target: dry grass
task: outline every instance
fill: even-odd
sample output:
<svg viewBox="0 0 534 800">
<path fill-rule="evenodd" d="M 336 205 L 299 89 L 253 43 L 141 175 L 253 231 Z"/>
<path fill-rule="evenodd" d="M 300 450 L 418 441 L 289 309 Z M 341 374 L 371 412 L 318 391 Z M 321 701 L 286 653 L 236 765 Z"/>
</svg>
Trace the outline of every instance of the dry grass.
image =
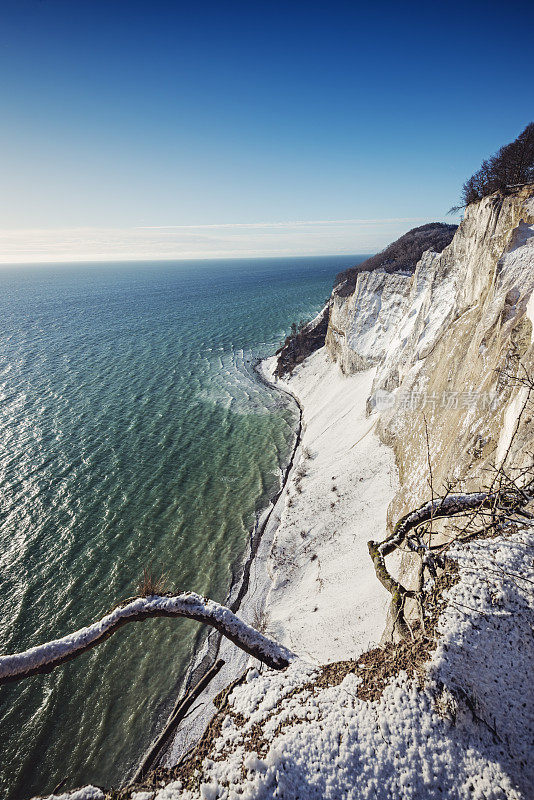
<svg viewBox="0 0 534 800">
<path fill-rule="evenodd" d="M 255 609 L 254 607 L 252 618 L 250 623 L 253 628 L 261 633 L 266 634 L 269 629 L 269 614 L 267 610 L 260 605 L 256 605 Z"/>
<path fill-rule="evenodd" d="M 166 572 L 162 572 L 158 575 L 154 573 L 151 567 L 145 567 L 143 571 L 143 575 L 138 584 L 137 591 L 139 596 L 144 597 L 148 597 L 156 595 L 163 595 L 169 593 L 168 580 L 168 575 Z"/>
</svg>

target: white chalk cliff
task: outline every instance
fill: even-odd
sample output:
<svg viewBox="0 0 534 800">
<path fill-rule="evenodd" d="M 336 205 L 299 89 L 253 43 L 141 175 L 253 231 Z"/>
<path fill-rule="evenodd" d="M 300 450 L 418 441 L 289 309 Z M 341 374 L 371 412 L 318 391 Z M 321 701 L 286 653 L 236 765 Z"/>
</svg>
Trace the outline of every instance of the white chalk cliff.
<svg viewBox="0 0 534 800">
<path fill-rule="evenodd" d="M 525 389 L 503 376 L 516 370 L 518 359 L 532 375 L 532 327 L 534 307 L 534 192 L 531 186 L 503 199 L 494 194 L 469 208 L 450 245 L 440 254 L 425 252 L 412 275 L 361 273 L 353 295 L 345 298 L 334 295 L 326 346 L 331 356 L 348 373 L 372 363 L 378 366 L 368 406 L 397 402 L 382 412 L 378 428 L 384 441 L 394 446 L 402 484 L 390 512 L 395 519 L 417 503 L 423 489 L 428 464 L 422 414 L 427 418 L 435 478 L 439 484 L 448 479 L 463 478 L 473 486 L 490 462 L 502 456 L 510 429 L 510 417 Z M 528 458 L 528 441 L 532 430 L 528 428 L 515 438 L 511 460 L 519 463 Z"/>
</svg>

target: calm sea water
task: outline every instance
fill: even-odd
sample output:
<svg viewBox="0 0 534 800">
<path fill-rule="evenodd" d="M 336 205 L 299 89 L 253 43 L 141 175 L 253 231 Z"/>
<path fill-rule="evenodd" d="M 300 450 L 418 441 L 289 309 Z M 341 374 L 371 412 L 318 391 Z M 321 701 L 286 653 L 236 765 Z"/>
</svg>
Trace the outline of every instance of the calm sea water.
<svg viewBox="0 0 534 800">
<path fill-rule="evenodd" d="M 351 256 L 319 258 L 1 268 L 0 276 L 0 652 L 14 652 L 64 634 L 100 617 L 120 600 L 134 594 L 144 567 L 166 572 L 172 588 L 196 590 L 222 602 L 228 591 L 232 565 L 243 554 L 253 516 L 279 484 L 281 470 L 292 444 L 295 410 L 256 380 L 252 360 L 272 353 L 293 321 L 316 314 L 330 292 L 334 273 L 363 259 Z M 89 781 L 104 786 L 118 783 L 137 763 L 170 707 L 201 631 L 188 621 L 155 620 L 123 629 L 103 645 L 49 674 L 0 688 L 0 795 L 12 800 L 51 790 L 65 777 L 67 788 Z"/>
</svg>

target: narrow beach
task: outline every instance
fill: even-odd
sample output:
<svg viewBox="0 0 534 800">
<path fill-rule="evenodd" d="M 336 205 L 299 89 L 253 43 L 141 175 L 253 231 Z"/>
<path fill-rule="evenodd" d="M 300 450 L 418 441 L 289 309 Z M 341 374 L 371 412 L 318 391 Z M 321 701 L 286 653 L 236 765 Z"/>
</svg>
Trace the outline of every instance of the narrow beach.
<svg viewBox="0 0 534 800">
<path fill-rule="evenodd" d="M 345 377 L 322 348 L 297 367 L 289 380 L 273 380 L 274 356 L 258 366 L 262 378 L 278 389 L 293 395 L 301 408 L 301 430 L 280 491 L 258 524 L 261 534 L 252 544 L 247 557 L 244 588 L 235 587 L 231 605 L 239 595 L 239 615 L 246 621 L 265 630 L 308 662 L 318 664 L 353 658 L 380 640 L 384 627 L 389 595 L 377 580 L 367 550 L 367 541 L 385 536 L 387 508 L 398 483 L 392 450 L 380 442 L 374 430 L 375 417 L 366 415 L 366 402 L 373 379 L 373 369 Z M 245 669 L 250 659 L 227 640 L 222 640 L 216 656 L 226 662 L 177 731 L 161 763 L 171 767 L 198 741 L 215 710 L 212 699 Z M 209 638 L 195 661 L 198 666 L 207 654 Z M 209 662 L 214 657 L 213 639 Z M 195 681 L 202 673 L 196 668 Z"/>
<path fill-rule="evenodd" d="M 272 635 L 310 663 L 324 663 L 356 657 L 381 639 L 389 595 L 377 580 L 367 550 L 367 540 L 385 537 L 387 510 L 397 485 L 393 451 L 378 440 L 375 430 L 376 415 L 366 416 L 366 403 L 374 375 L 373 369 L 345 377 L 322 348 L 297 367 L 289 380 L 279 383 L 298 398 L 303 408 L 303 430 L 297 463 L 284 494 L 280 523 L 276 532 L 267 567 L 272 583 L 267 599 L 267 612 Z M 271 374 L 273 363 L 270 359 L 263 367 Z"/>
</svg>

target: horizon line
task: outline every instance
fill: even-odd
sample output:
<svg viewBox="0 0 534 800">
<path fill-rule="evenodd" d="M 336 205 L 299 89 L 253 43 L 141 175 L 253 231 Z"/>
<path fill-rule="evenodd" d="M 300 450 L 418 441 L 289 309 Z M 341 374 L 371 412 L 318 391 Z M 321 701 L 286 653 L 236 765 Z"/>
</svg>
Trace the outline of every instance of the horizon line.
<svg viewBox="0 0 534 800">
<path fill-rule="evenodd" d="M 74 256 L 68 259 L 51 259 L 28 261 L 4 261 L 0 255 L 0 267 L 18 266 L 34 266 L 75 263 L 80 264 L 98 264 L 107 262 L 118 263 L 142 263 L 188 261 L 259 260 L 268 260 L 290 258 L 320 258 L 372 256 L 377 252 L 375 251 L 357 253 L 353 252 L 321 253 L 287 253 L 268 255 L 235 255 L 231 254 L 210 256 L 202 255 L 183 257 L 146 257 L 103 256 L 95 258 L 89 258 Z"/>
<path fill-rule="evenodd" d="M 181 229 L 200 228 L 204 229 L 221 228 L 241 228 L 299 226 L 318 225 L 353 224 L 377 224 L 399 222 L 411 222 L 426 219 L 426 217 L 409 217 L 405 218 L 365 218 L 322 220 L 298 220 L 265 222 L 243 223 L 239 222 L 227 223 L 175 224 L 153 226 L 143 225 L 135 226 L 135 229 L 149 230 L 172 229 Z"/>
<path fill-rule="evenodd" d="M 164 262 L 251 259 L 321 257 L 363 255 L 376 253 L 410 229 L 427 222 L 429 217 L 396 217 L 396 218 L 305 220 L 286 222 L 255 223 L 243 222 L 217 224 L 140 226 L 126 228 L 100 227 L 40 229 L 0 229 L 0 265 L 25 265 L 79 263 Z"/>
</svg>

